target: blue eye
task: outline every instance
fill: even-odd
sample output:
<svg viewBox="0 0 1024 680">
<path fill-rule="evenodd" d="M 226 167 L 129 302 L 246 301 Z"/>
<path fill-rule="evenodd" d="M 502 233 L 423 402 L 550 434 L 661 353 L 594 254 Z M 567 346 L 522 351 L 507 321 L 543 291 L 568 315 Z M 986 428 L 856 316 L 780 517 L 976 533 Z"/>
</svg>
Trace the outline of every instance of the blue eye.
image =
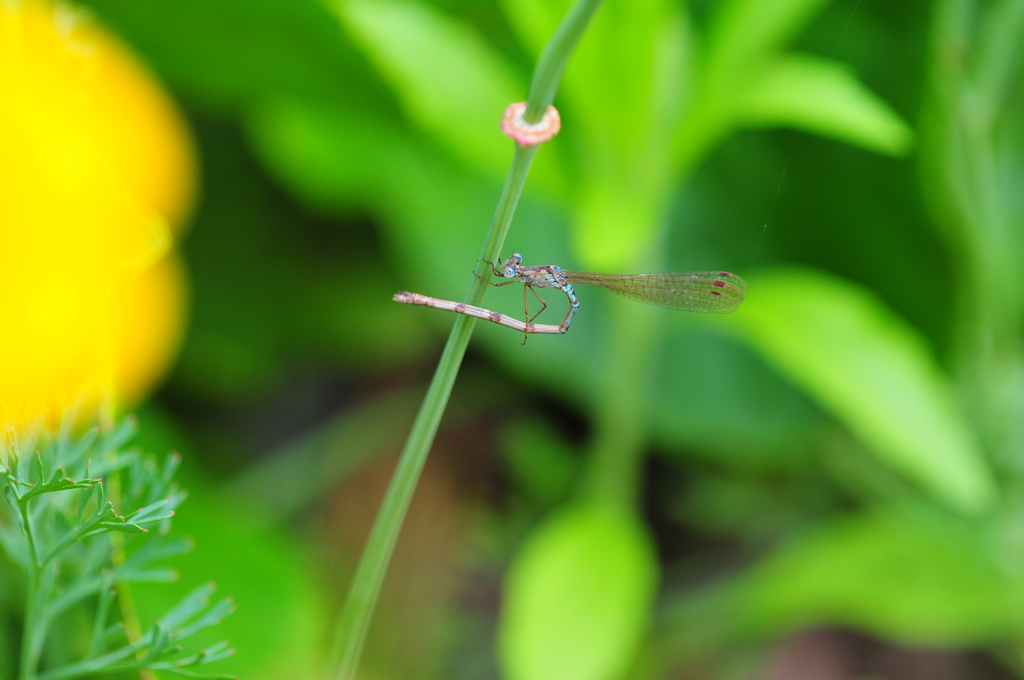
<svg viewBox="0 0 1024 680">
<path fill-rule="evenodd" d="M 510 278 L 514 276 L 514 270 L 511 268 L 506 268 L 504 272 L 504 276 Z"/>
</svg>

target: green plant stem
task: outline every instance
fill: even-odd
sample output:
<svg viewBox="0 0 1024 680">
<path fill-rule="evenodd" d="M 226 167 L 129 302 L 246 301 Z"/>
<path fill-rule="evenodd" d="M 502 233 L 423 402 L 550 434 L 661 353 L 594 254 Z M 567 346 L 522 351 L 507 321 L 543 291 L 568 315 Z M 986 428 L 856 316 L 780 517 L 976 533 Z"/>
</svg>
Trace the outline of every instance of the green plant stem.
<svg viewBox="0 0 1024 680">
<path fill-rule="evenodd" d="M 527 108 L 524 114 L 525 121 L 535 123 L 540 120 L 548 106 L 552 104 L 570 57 L 578 42 L 602 0 L 577 0 L 547 45 L 538 62 L 527 99 Z"/>
<path fill-rule="evenodd" d="M 459 315 L 456 319 L 437 368 L 416 418 L 357 567 L 342 614 L 336 626 L 329 666 L 332 676 L 340 680 L 354 677 L 372 615 L 399 532 L 448 400 L 475 323 L 472 317 Z M 484 278 L 491 273 L 482 260 L 494 261 L 503 243 L 537 147 L 517 147 L 492 226 L 485 242 L 476 272 Z M 487 288 L 485 281 L 475 276 L 465 300 L 468 304 L 479 305 Z"/>
<path fill-rule="evenodd" d="M 19 667 L 19 680 L 32 680 L 35 676 L 34 670 L 36 661 L 34 651 L 36 646 L 35 642 L 41 614 L 41 606 L 39 594 L 39 588 L 40 580 L 38 570 L 31 567 L 29 575 L 26 597 L 26 611 L 23 630 L 23 634 Z"/>
<path fill-rule="evenodd" d="M 372 616 L 392 553 L 407 510 L 446 406 L 476 320 L 460 314 L 456 319 L 435 373 L 404 448 L 356 569 L 343 610 L 336 624 L 328 664 L 328 676 L 342 680 L 354 678 Z M 527 101 L 526 121 L 537 122 L 553 100 L 571 53 L 601 0 L 578 0 L 569 12 L 543 53 L 534 75 Z M 498 258 L 533 159 L 539 147 L 517 147 L 493 220 L 484 243 L 474 277 L 464 302 L 478 306 L 482 301 L 492 272 L 485 261 L 493 262 Z"/>
<path fill-rule="evenodd" d="M 608 350 L 605 354 L 605 387 L 599 396 L 595 414 L 596 430 L 593 449 L 588 461 L 585 492 L 592 499 L 604 504 L 612 504 L 625 511 L 634 512 L 637 506 L 641 480 L 642 457 L 648 434 L 648 416 L 650 405 L 646 393 L 652 366 L 651 349 L 656 337 L 658 325 L 654 310 L 627 300 L 616 299 L 614 303 Z"/>
<path fill-rule="evenodd" d="M 29 548 L 28 580 L 26 596 L 26 608 L 19 664 L 19 680 L 32 680 L 35 676 L 35 667 L 37 659 L 36 651 L 42 611 L 40 586 L 41 569 L 35 537 L 27 500 L 18 503 Z"/>
</svg>

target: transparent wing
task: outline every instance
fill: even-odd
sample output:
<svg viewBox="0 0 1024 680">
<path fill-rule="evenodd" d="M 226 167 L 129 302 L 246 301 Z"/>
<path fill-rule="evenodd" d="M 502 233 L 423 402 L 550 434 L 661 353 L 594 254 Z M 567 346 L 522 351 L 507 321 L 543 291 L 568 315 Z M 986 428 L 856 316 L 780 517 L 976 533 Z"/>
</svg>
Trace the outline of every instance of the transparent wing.
<svg viewBox="0 0 1024 680">
<path fill-rule="evenodd" d="M 712 313 L 729 313 L 735 311 L 743 300 L 748 285 L 741 277 L 728 272 L 714 271 L 710 272 L 686 272 L 648 273 L 628 275 L 614 275 L 585 272 L 563 272 L 571 284 L 598 285 L 626 298 L 641 302 L 678 310 Z"/>
</svg>

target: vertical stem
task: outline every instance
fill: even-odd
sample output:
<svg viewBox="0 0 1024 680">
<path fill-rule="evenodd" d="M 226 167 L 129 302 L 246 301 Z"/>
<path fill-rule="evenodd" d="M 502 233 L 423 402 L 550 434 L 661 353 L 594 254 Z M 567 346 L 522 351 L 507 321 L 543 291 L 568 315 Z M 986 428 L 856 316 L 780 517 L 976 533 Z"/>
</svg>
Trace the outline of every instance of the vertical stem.
<svg viewBox="0 0 1024 680">
<path fill-rule="evenodd" d="M 39 570 L 33 566 L 29 570 L 28 587 L 26 597 L 26 613 L 24 622 L 22 643 L 19 666 L 19 680 L 32 680 L 35 676 L 36 656 L 34 652 L 36 645 L 37 630 L 41 611 L 39 587 Z"/>
<path fill-rule="evenodd" d="M 458 315 L 422 405 L 418 413 L 357 567 L 341 617 L 336 626 L 329 664 L 335 678 L 346 680 L 354 677 L 373 612 L 400 529 L 447 403 L 475 322 L 473 317 Z M 476 273 L 487 278 L 491 272 L 482 260 L 494 261 L 503 243 L 537 147 L 517 147 L 513 162 L 502 193 L 491 228 L 483 247 Z M 467 304 L 479 305 L 486 290 L 486 283 L 475 276 L 466 297 Z"/>
<path fill-rule="evenodd" d="M 657 326 L 654 310 L 616 298 L 604 376 L 595 415 L 597 426 L 593 451 L 590 458 L 585 491 L 593 498 L 612 503 L 628 511 L 635 509 L 640 486 L 641 455 L 644 447 L 650 405 L 645 391 L 650 373 L 651 349 L 655 338 Z"/>
<path fill-rule="evenodd" d="M 129 583 L 123 582 L 119 584 L 115 597 L 124 627 L 126 640 L 131 643 L 137 642 L 143 635 L 142 626 L 134 602 L 132 590 Z M 124 535 L 118 532 L 111 532 L 109 537 L 111 544 L 111 565 L 115 569 L 123 564 L 127 558 L 125 550 Z M 120 507 L 121 501 L 121 480 L 120 473 L 114 472 L 103 482 L 109 500 L 116 507 Z M 150 670 L 142 669 L 139 673 L 140 680 L 154 680 L 156 676 Z M 106 424 L 101 423 L 101 429 L 109 430 L 113 425 L 113 421 L 109 420 Z M 136 653 L 136 658 L 142 659 L 147 652 L 141 650 Z"/>
<path fill-rule="evenodd" d="M 651 401 L 652 353 L 662 328 L 656 309 L 615 296 L 611 301 L 608 344 L 604 351 L 602 378 L 595 409 L 595 434 L 588 462 L 584 492 L 604 503 L 611 503 L 628 512 L 636 512 L 642 481 L 642 458 L 649 435 Z M 661 207 L 641 216 L 640 221 L 624 227 L 640 230 L 644 221 L 651 220 L 657 224 L 636 261 L 622 264 L 643 271 L 659 271 L 662 264 L 663 243 L 668 230 L 667 207 L 667 183 L 661 183 L 641 200 L 644 204 Z"/>
<path fill-rule="evenodd" d="M 40 587 L 41 573 L 37 546 L 28 506 L 29 501 L 18 501 L 29 549 L 28 582 L 26 597 L 26 611 L 24 623 L 19 665 L 19 680 L 32 680 L 35 676 L 35 670 L 38 659 L 38 642 L 42 602 Z"/>
<path fill-rule="evenodd" d="M 31 522 L 31 516 L 28 509 L 28 503 L 31 501 L 19 500 L 18 503 L 23 525 L 26 533 L 26 538 L 28 543 L 31 571 L 38 574 L 40 567 L 40 562 L 38 548 L 35 539 L 33 526 Z"/>
<path fill-rule="evenodd" d="M 341 618 L 336 627 L 330 666 L 336 669 L 333 675 L 340 680 L 354 677 L 371 619 L 400 529 L 448 399 L 475 321 L 472 317 L 460 315 L 456 320 L 441 358 L 372 528 L 352 582 Z"/>
<path fill-rule="evenodd" d="M 530 123 L 535 123 L 540 120 L 547 108 L 553 101 L 570 56 L 596 10 L 600 6 L 601 0 L 579 0 L 571 9 L 546 47 L 538 62 L 527 100 L 527 108 L 523 118 Z"/>
<path fill-rule="evenodd" d="M 492 224 L 481 251 L 481 260 L 477 265 L 476 273 L 489 281 L 491 270 L 482 260 L 495 262 L 499 255 L 524 186 L 533 159 L 540 147 L 521 147 L 517 145 L 510 170 L 506 180 Z M 468 304 L 479 305 L 482 301 L 488 285 L 475 275 L 465 300 Z"/>
</svg>

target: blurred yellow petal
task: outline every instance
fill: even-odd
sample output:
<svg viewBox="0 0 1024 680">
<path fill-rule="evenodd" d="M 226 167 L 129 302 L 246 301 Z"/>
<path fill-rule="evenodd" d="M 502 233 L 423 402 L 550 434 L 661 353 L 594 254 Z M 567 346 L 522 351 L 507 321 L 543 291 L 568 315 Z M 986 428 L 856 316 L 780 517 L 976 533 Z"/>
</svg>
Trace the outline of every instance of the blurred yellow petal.
<svg viewBox="0 0 1024 680">
<path fill-rule="evenodd" d="M 129 54 L 104 32 L 65 7 L 31 0 L 0 2 L 0 204 L 0 303 L 7 331 L 0 338 L 0 425 L 24 423 L 38 415 L 57 415 L 64 408 L 111 391 L 119 398 L 141 396 L 164 368 L 180 332 L 183 284 L 174 260 L 165 257 L 173 244 L 173 228 L 186 214 L 193 194 L 194 160 L 184 124 L 166 96 Z"/>
</svg>

